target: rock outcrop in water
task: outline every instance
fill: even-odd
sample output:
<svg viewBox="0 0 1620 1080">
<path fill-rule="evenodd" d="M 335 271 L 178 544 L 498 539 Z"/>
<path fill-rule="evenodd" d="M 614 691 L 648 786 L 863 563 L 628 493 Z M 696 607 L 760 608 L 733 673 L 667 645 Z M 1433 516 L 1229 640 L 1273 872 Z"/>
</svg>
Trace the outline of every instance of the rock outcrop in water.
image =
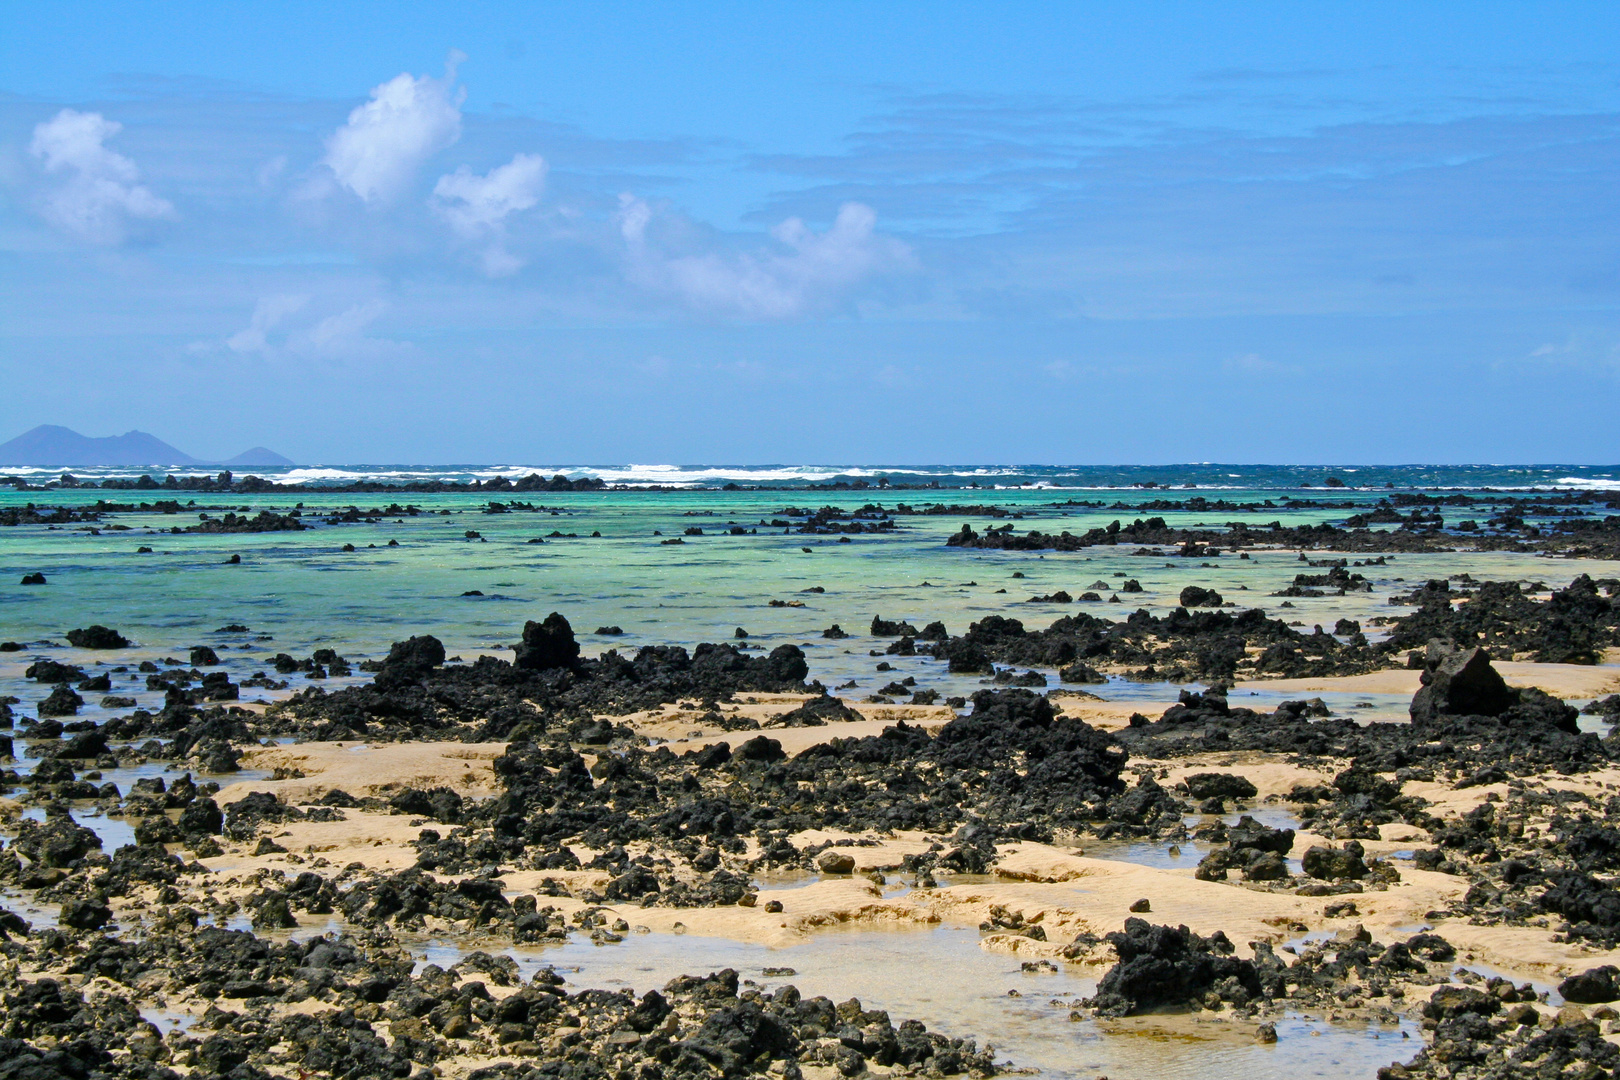
<svg viewBox="0 0 1620 1080">
<path fill-rule="evenodd" d="M 115 630 L 99 624 L 94 624 L 86 628 L 69 630 L 66 635 L 70 644 L 78 648 L 100 650 L 113 650 L 125 648 L 131 644 L 129 640 Z"/>
<path fill-rule="evenodd" d="M 1225 1002 L 1241 1006 L 1265 997 L 1280 997 L 1288 969 L 1266 949 L 1257 961 L 1234 958 L 1234 946 L 1221 932 L 1206 940 L 1184 927 L 1155 926 L 1140 918 L 1127 919 L 1123 931 L 1109 934 L 1105 939 L 1120 959 L 1098 982 L 1096 995 L 1085 1003 L 1103 1016 L 1121 1017 L 1165 1006 Z"/>
<path fill-rule="evenodd" d="M 312 738 L 385 740 L 434 737 L 484 741 L 514 738 L 562 727 L 591 728 L 597 715 L 626 713 L 688 698 L 721 701 L 740 691 L 804 692 L 808 666 L 798 646 L 780 645 L 766 656 L 751 656 L 729 643 L 699 645 L 690 653 L 680 646 L 646 646 L 630 658 L 613 650 L 595 658 L 583 658 L 566 617 L 553 612 L 544 622 L 527 622 L 513 663 L 486 656 L 468 665 L 443 665 L 443 645 L 429 635 L 395 644 L 371 685 L 344 688 L 326 694 L 313 687 L 271 707 L 260 730 Z"/>
<path fill-rule="evenodd" d="M 1360 673 L 1388 666 L 1389 660 L 1366 644 L 1365 639 L 1346 641 L 1322 632 L 1304 634 L 1257 609 L 1235 613 L 1177 608 L 1160 617 L 1141 609 L 1120 623 L 1083 613 L 1060 618 L 1044 630 L 1028 630 L 1022 621 L 993 614 L 971 624 L 965 634 L 918 648 L 946 661 L 953 672 L 989 671 L 994 664 L 1059 668 L 1082 664 L 1081 673 L 1103 663 L 1128 669 L 1131 678 L 1149 681 L 1230 681 L 1237 678 L 1273 676 L 1306 677 Z"/>
</svg>

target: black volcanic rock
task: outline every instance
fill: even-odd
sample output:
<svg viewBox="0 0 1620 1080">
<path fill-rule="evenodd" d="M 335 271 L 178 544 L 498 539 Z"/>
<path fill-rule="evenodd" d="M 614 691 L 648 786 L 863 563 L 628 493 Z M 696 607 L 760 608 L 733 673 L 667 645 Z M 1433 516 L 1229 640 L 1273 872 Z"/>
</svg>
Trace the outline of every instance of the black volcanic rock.
<svg viewBox="0 0 1620 1080">
<path fill-rule="evenodd" d="M 522 669 L 538 671 L 573 667 L 578 661 L 581 650 L 568 621 L 561 613 L 553 612 L 541 623 L 530 621 L 525 624 L 522 640 L 515 648 L 514 666 Z"/>
<path fill-rule="evenodd" d="M 1257 960 L 1235 959 L 1232 944 L 1220 931 L 1207 940 L 1186 928 L 1153 925 L 1139 918 L 1128 918 L 1123 931 L 1106 935 L 1121 960 L 1099 980 L 1096 995 L 1086 1003 L 1106 1016 L 1127 1016 L 1166 1005 L 1201 1004 L 1206 994 L 1213 992 L 1223 1000 L 1242 1005 L 1276 992 L 1274 984 L 1284 969 L 1268 948 L 1256 947 Z"/>
<path fill-rule="evenodd" d="M 99 624 L 94 624 L 86 628 L 70 630 L 65 634 L 70 644 L 77 648 L 106 650 L 126 648 L 132 643 L 115 630 Z"/>
<path fill-rule="evenodd" d="M 1414 720 L 1428 720 L 1440 715 L 1470 715 L 1499 716 L 1518 702 L 1520 696 L 1509 687 L 1492 665 L 1489 654 L 1480 648 L 1446 652 L 1431 644 L 1428 664 L 1421 678 L 1423 685 L 1411 702 L 1410 713 Z"/>
<path fill-rule="evenodd" d="M 404 642 L 394 642 L 375 679 L 378 686 L 385 689 L 414 682 L 444 663 L 447 654 L 443 644 L 433 635 L 412 636 Z"/>
</svg>

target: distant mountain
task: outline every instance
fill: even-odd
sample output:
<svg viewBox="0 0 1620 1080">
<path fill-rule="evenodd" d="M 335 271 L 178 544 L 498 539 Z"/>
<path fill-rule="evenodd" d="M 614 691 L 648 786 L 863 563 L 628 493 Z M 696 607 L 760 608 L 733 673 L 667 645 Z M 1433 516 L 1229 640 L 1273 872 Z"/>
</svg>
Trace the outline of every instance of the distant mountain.
<svg viewBox="0 0 1620 1080">
<path fill-rule="evenodd" d="M 44 467 L 151 466 L 205 467 L 222 464 L 227 467 L 292 466 L 294 462 L 263 447 L 255 447 L 224 463 L 207 462 L 184 453 L 150 434 L 133 430 L 120 436 L 88 437 L 59 425 L 41 425 L 0 446 L 0 466 L 12 465 Z"/>
<path fill-rule="evenodd" d="M 256 446 L 221 463 L 228 468 L 275 467 L 291 467 L 295 465 L 293 461 L 265 447 Z"/>
</svg>

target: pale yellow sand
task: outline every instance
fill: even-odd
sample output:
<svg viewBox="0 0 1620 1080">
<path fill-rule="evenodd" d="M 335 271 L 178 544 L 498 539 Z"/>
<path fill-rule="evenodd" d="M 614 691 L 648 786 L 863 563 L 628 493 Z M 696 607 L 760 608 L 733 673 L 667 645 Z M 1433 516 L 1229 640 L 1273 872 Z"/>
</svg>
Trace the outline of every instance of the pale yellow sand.
<svg viewBox="0 0 1620 1080">
<path fill-rule="evenodd" d="M 1581 665 L 1497 661 L 1493 664 L 1511 686 L 1534 687 L 1556 696 L 1573 699 L 1595 698 L 1620 691 L 1620 666 L 1609 664 L 1589 666 Z M 1235 690 L 1257 689 L 1308 694 L 1331 692 L 1398 694 L 1415 694 L 1420 687 L 1419 671 L 1403 669 L 1390 669 L 1360 675 L 1307 679 L 1280 679 L 1237 683 Z"/>
<path fill-rule="evenodd" d="M 499 793 L 491 762 L 506 752 L 506 743 L 480 743 L 440 742 L 367 744 L 348 742 L 314 742 L 253 750 L 243 753 L 242 767 L 259 770 L 289 769 L 306 774 L 299 779 L 245 781 L 226 786 L 215 799 L 223 805 L 238 800 L 253 790 L 274 792 L 287 804 L 313 803 L 328 791 L 339 788 L 354 796 L 389 796 L 407 788 L 449 787 L 466 797 L 484 798 Z"/>
<path fill-rule="evenodd" d="M 933 732 L 956 717 L 955 712 L 945 705 L 928 706 L 903 704 L 888 705 L 845 702 L 865 719 L 810 727 L 752 729 L 728 732 L 701 722 L 704 711 L 689 707 L 675 706 L 617 717 L 604 717 L 633 727 L 641 736 L 668 742 L 677 754 L 722 742 L 734 747 L 762 734 L 779 742 L 788 756 L 835 738 L 861 738 L 880 734 L 883 729 L 901 721 Z M 722 706 L 721 713 L 746 717 L 763 724 L 813 699 L 810 695 L 778 694 L 739 695 L 738 703 Z"/>
</svg>

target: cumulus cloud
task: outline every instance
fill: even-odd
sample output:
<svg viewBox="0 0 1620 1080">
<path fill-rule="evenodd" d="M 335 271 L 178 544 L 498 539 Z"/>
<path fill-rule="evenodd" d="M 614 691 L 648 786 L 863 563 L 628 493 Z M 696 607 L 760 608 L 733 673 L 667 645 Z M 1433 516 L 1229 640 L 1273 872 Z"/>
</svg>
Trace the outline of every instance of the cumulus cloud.
<svg viewBox="0 0 1620 1080">
<path fill-rule="evenodd" d="M 655 213 L 643 199 L 621 194 L 618 226 L 629 251 L 631 276 L 645 286 L 671 292 L 696 308 L 747 317 L 786 318 L 831 301 L 857 283 L 876 274 L 907 268 L 916 263 L 910 248 L 901 241 L 876 233 L 876 213 L 868 206 L 851 201 L 842 205 L 831 228 L 818 234 L 798 218 L 790 218 L 771 230 L 778 249 L 730 254 L 712 253 L 670 255 L 660 251 L 648 235 Z"/>
<path fill-rule="evenodd" d="M 269 335 L 291 315 L 299 311 L 308 303 L 309 297 L 305 295 L 279 295 L 259 298 L 248 326 L 226 339 L 226 346 L 236 353 L 260 353 L 270 348 Z"/>
<path fill-rule="evenodd" d="M 346 124 L 328 137 L 322 163 L 330 169 L 337 182 L 369 204 L 388 202 L 400 194 L 428 158 L 455 143 L 461 135 L 461 105 L 466 93 L 454 86 L 455 68 L 465 55 L 453 51 L 442 79 L 403 73 L 371 90 L 371 100 L 351 111 Z"/>
<path fill-rule="evenodd" d="M 335 362 L 387 359 L 409 349 L 409 344 L 367 334 L 372 324 L 387 311 L 388 305 L 379 299 L 360 302 L 323 317 L 298 318 L 312 299 L 306 295 L 273 295 L 259 298 L 247 327 L 227 337 L 224 344 L 231 352 L 272 362 L 319 360 Z M 203 354 L 219 346 L 200 343 L 193 351 Z"/>
<path fill-rule="evenodd" d="M 507 251 L 504 242 L 505 223 L 509 216 L 536 206 L 544 189 L 548 167 L 546 161 L 538 155 L 519 153 L 509 162 L 480 177 L 464 165 L 454 173 L 441 176 L 433 190 L 433 205 L 459 235 L 469 240 L 483 242 L 481 258 L 485 272 L 492 277 L 513 273 L 522 266 L 522 261 Z"/>
<path fill-rule="evenodd" d="M 40 210 L 48 222 L 78 237 L 96 243 L 117 244 L 126 238 L 131 220 L 173 218 L 175 208 L 140 182 L 140 171 L 131 159 L 108 148 L 104 143 L 122 130 L 122 125 L 99 114 L 63 109 L 54 117 L 35 126 L 29 152 L 42 163 L 45 171 L 60 180 L 45 194 Z"/>
</svg>

